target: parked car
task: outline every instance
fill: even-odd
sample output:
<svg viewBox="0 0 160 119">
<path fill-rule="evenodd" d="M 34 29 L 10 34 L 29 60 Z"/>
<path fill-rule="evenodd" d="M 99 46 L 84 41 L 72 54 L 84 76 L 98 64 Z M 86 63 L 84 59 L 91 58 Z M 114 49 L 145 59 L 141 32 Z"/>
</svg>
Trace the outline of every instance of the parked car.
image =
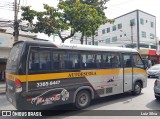
<svg viewBox="0 0 160 119">
<path fill-rule="evenodd" d="M 159 77 L 160 75 L 160 64 L 157 64 L 151 67 L 147 70 L 148 78 L 153 77 Z"/>
<path fill-rule="evenodd" d="M 158 100 L 160 100 L 160 78 L 159 78 L 155 80 L 154 86 L 154 90 L 155 98 Z"/>
</svg>

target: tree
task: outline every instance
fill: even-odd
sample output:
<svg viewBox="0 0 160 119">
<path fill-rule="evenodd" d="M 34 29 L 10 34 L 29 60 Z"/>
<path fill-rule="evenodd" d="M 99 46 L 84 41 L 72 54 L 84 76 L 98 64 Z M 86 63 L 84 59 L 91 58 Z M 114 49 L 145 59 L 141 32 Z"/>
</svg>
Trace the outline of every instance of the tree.
<svg viewBox="0 0 160 119">
<path fill-rule="evenodd" d="M 63 13 L 60 12 L 56 9 L 46 4 L 44 4 L 44 9 L 46 9 L 42 12 L 40 12 L 33 10 L 32 10 L 30 6 L 23 7 L 21 8 L 23 12 L 22 15 L 22 20 L 25 20 L 29 22 L 32 29 L 31 31 L 36 33 L 40 32 L 41 33 L 49 34 L 47 35 L 49 36 L 53 34 L 58 34 L 60 37 L 63 43 L 66 39 L 67 39 L 73 36 L 74 34 L 73 32 L 70 36 L 64 37 L 63 38 L 60 32 L 64 30 L 68 30 L 70 28 L 70 24 L 66 22 L 66 20 L 62 18 L 63 14 Z"/>
<path fill-rule="evenodd" d="M 49 35 L 54 34 L 58 34 L 62 41 L 63 42 L 67 39 L 72 37 L 77 32 L 81 32 L 81 44 L 83 44 L 83 38 L 85 35 L 88 36 L 95 35 L 95 31 L 99 28 L 100 25 L 105 23 L 109 20 L 105 17 L 105 14 L 103 10 L 105 9 L 104 4 L 109 0 L 103 0 L 105 1 L 99 0 L 83 0 L 85 1 L 79 0 L 59 0 L 58 8 L 57 9 L 45 4 L 44 5 L 44 10 L 43 12 L 39 12 L 31 9 L 32 8 L 28 6 L 26 7 L 22 7 L 22 12 L 23 10 L 22 16 L 22 20 L 26 20 L 30 23 L 32 28 L 32 32 L 42 32 Z M 70 35 L 68 36 L 62 36 L 62 32 L 65 30 L 70 30 Z M 36 21 L 35 23 L 33 22 L 36 17 Z"/>
<path fill-rule="evenodd" d="M 92 22 L 91 29 L 85 34 L 88 36 L 92 36 L 92 43 L 94 46 L 94 37 L 95 33 L 99 27 L 99 26 L 108 22 L 111 23 L 115 22 L 114 21 L 113 19 L 108 19 L 105 15 L 104 10 L 108 8 L 104 6 L 106 5 L 105 4 L 110 0 L 80 0 L 82 4 L 85 4 L 93 6 L 96 10 L 98 14 L 99 15 L 95 15 L 94 17 L 98 17 L 99 19 L 100 20 L 96 20 L 93 24 Z"/>
</svg>

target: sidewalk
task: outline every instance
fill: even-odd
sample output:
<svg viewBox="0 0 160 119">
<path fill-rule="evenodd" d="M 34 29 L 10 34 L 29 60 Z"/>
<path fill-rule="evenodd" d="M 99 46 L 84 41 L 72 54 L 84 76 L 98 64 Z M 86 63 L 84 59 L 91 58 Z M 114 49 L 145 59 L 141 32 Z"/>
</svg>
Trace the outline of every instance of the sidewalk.
<svg viewBox="0 0 160 119">
<path fill-rule="evenodd" d="M 6 88 L 6 83 L 4 82 L 0 82 L 0 95 L 5 94 Z"/>
</svg>

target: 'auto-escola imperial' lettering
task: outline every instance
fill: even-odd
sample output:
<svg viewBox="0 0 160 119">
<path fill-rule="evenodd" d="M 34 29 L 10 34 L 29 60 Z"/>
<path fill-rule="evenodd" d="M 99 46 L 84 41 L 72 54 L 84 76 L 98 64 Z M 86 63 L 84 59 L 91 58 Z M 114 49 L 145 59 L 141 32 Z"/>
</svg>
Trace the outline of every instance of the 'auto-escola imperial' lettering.
<svg viewBox="0 0 160 119">
<path fill-rule="evenodd" d="M 83 77 L 87 76 L 96 75 L 96 72 L 76 72 L 74 73 L 70 73 L 68 77 L 70 78 L 71 77 Z"/>
</svg>

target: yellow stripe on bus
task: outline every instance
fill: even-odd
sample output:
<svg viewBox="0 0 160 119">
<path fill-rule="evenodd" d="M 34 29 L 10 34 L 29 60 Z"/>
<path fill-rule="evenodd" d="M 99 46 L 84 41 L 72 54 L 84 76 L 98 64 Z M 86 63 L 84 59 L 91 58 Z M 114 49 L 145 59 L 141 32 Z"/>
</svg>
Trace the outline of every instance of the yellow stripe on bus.
<svg viewBox="0 0 160 119">
<path fill-rule="evenodd" d="M 33 74 L 26 76 L 28 75 L 15 75 L 7 73 L 6 74 L 6 78 L 15 81 L 13 80 L 18 79 L 22 82 L 30 81 L 34 81 L 51 80 L 58 79 L 77 78 L 89 76 L 93 76 L 106 75 L 116 75 L 121 74 L 123 73 L 123 69 L 122 68 L 120 69 L 107 69 L 91 70 L 83 70 L 79 72 L 72 72 L 56 73 L 40 74 Z M 137 73 L 145 75 L 146 73 L 146 71 L 142 69 L 137 68 L 133 68 L 134 73 Z M 132 68 L 126 68 L 124 71 L 125 74 L 132 73 Z"/>
</svg>

